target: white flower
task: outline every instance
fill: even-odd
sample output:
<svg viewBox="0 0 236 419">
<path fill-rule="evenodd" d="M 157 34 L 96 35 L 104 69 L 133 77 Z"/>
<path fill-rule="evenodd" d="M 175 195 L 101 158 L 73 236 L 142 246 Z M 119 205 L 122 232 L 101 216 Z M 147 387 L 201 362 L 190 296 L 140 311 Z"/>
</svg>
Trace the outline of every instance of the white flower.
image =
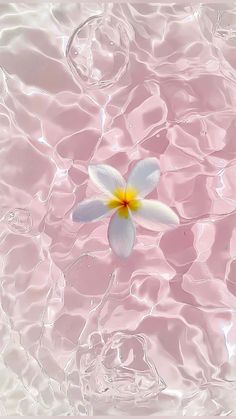
<svg viewBox="0 0 236 419">
<path fill-rule="evenodd" d="M 143 199 L 147 195 L 156 187 L 160 174 L 159 164 L 157 158 L 147 158 L 136 163 L 129 176 L 127 183 L 120 173 L 114 168 L 108 165 L 89 165 L 89 175 L 91 179 L 106 195 L 103 199 L 86 200 L 81 203 L 73 211 L 73 221 L 80 222 L 89 222 L 100 219 L 108 215 L 112 215 L 108 229 L 108 238 L 110 246 L 116 255 L 120 257 L 128 257 L 130 254 L 134 245 L 136 235 L 135 230 L 134 220 L 143 227 L 156 231 L 162 231 L 179 224 L 179 218 L 172 209 L 160 201 Z"/>
</svg>

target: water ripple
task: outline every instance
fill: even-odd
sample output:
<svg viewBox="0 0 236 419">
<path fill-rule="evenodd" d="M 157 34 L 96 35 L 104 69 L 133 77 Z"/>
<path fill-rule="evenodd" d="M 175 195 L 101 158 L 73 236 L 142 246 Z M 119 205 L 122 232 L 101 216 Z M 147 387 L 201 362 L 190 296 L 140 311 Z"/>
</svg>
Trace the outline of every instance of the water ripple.
<svg viewBox="0 0 236 419">
<path fill-rule="evenodd" d="M 149 415 L 157 416 L 196 415 L 236 415 L 236 311 L 236 198 L 235 175 L 236 153 L 236 111 L 235 58 L 236 10 L 233 4 L 212 4 L 200 5 L 152 3 L 56 3 L 40 2 L 36 4 L 0 2 L 0 195 L 1 199 L 0 266 L 0 415 L 8 416 Z M 151 232 L 140 227 L 133 254 L 128 260 L 117 260 L 110 250 L 106 239 L 107 219 L 85 225 L 72 223 L 71 211 L 76 203 L 96 194 L 88 175 L 89 162 L 111 164 L 126 177 L 136 160 L 154 156 L 160 160 L 161 175 L 157 190 L 150 197 L 164 202 L 180 215 L 182 225 L 166 234 Z"/>
</svg>

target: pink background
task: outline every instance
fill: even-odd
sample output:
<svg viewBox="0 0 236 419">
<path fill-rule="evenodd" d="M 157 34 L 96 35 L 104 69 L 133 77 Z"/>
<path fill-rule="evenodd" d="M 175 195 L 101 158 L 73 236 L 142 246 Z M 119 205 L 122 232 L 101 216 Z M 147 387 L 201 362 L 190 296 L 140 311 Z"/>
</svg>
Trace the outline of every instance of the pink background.
<svg viewBox="0 0 236 419">
<path fill-rule="evenodd" d="M 235 263 L 236 249 L 235 215 L 236 103 L 236 6 L 197 6 L 146 4 L 64 3 L 0 4 L 0 161 L 1 229 L 0 242 L 1 264 L 0 313 L 0 415 L 100 415 L 104 414 L 139 415 L 236 415 L 236 297 Z M 131 258 L 121 261 L 112 254 L 107 241 L 107 219 L 86 225 L 73 224 L 70 211 L 77 202 L 99 193 L 89 180 L 87 170 L 89 162 L 112 164 L 126 176 L 136 160 L 155 155 L 160 161 L 161 177 L 157 190 L 149 196 L 161 200 L 174 209 L 181 219 L 181 225 L 173 231 L 158 234 L 138 227 L 136 244 Z M 86 19 L 102 14 L 101 22 L 94 19 Z M 93 61 L 90 69 L 88 57 Z"/>
</svg>

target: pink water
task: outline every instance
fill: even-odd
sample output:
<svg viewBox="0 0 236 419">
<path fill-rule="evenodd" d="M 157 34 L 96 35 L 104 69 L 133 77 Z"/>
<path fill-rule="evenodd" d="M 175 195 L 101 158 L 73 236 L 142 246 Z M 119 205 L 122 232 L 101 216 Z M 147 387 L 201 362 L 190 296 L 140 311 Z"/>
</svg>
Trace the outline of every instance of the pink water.
<svg viewBox="0 0 236 419">
<path fill-rule="evenodd" d="M 115 4 L 63 2 L 52 4 L 0 4 L 0 210 L 1 222 L 0 245 L 1 259 L 0 318 L 0 415 L 197 415 L 236 415 L 236 216 L 235 212 L 236 198 L 235 170 L 236 158 L 236 5 L 181 6 L 154 4 Z M 158 157 L 162 175 L 157 189 L 151 196 L 169 205 L 180 216 L 181 226 L 165 233 L 151 232 L 139 227 L 132 257 L 121 261 L 111 253 L 106 236 L 108 219 L 85 225 L 72 223 L 71 210 L 77 202 L 99 193 L 88 178 L 88 163 L 113 164 L 125 177 L 136 161 L 149 156 Z"/>
</svg>

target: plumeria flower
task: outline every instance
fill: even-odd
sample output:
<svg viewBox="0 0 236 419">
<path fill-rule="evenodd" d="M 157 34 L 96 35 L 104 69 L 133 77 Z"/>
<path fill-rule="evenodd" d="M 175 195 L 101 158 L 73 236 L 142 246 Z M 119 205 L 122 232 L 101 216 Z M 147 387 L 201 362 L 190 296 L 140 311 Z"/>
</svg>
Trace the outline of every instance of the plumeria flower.
<svg viewBox="0 0 236 419">
<path fill-rule="evenodd" d="M 129 176 L 126 182 L 120 173 L 114 168 L 106 164 L 96 165 L 90 165 L 88 169 L 89 175 L 91 179 L 105 194 L 104 198 L 86 200 L 80 203 L 73 211 L 73 221 L 85 223 L 95 221 L 111 214 L 111 218 L 108 229 L 108 238 L 110 246 L 115 254 L 120 257 L 127 257 L 131 254 L 134 244 L 136 235 L 134 221 L 146 228 L 156 231 L 162 231 L 179 224 L 179 219 L 173 210 L 163 203 L 159 201 L 151 199 L 142 199 L 155 189 L 160 176 L 159 164 L 157 158 L 147 158 L 136 163 Z"/>
</svg>

